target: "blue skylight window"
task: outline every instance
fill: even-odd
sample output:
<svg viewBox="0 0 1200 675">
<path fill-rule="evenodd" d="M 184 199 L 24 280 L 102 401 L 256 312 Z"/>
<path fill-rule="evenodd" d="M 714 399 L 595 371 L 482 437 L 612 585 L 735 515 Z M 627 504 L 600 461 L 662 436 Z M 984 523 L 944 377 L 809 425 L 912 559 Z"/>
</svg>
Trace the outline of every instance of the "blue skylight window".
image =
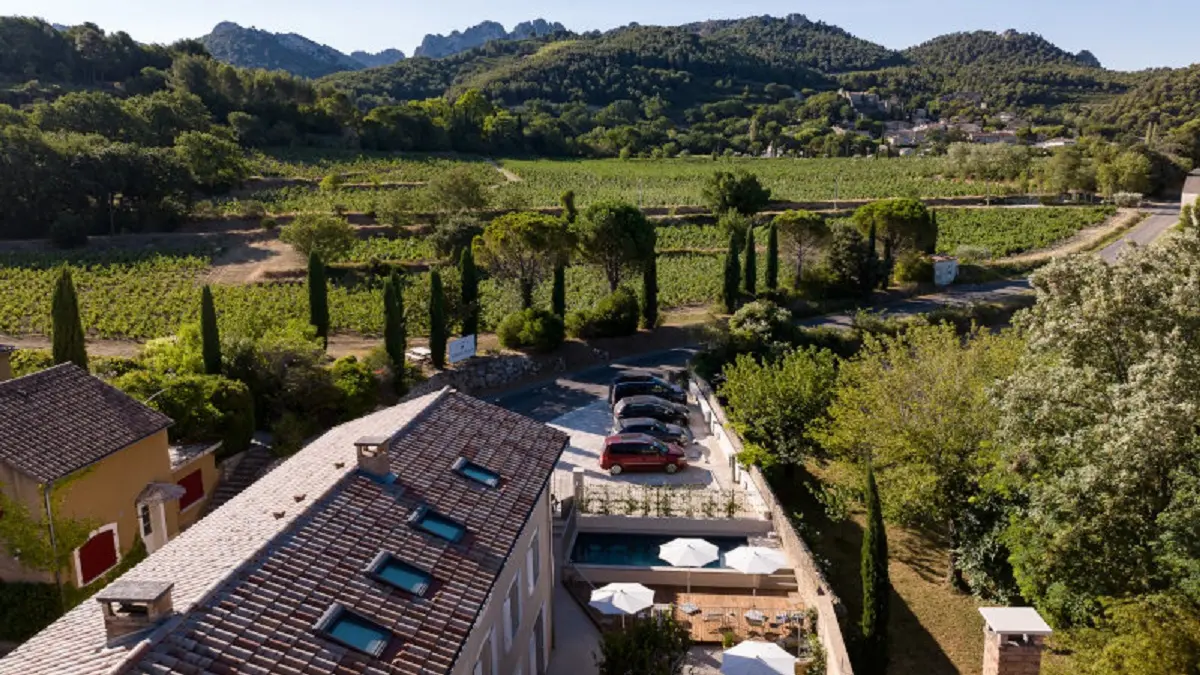
<svg viewBox="0 0 1200 675">
<path fill-rule="evenodd" d="M 397 558 L 389 552 L 380 551 L 365 571 L 370 576 L 382 582 L 387 583 L 419 597 L 423 596 L 430 588 L 432 581 L 431 575 L 424 571 Z"/>
<path fill-rule="evenodd" d="M 465 536 L 466 528 L 461 524 L 437 513 L 429 508 L 424 506 L 417 509 L 409 519 L 409 523 L 414 527 L 455 544 Z"/>
<path fill-rule="evenodd" d="M 349 610 L 337 602 L 329 607 L 314 628 L 330 639 L 352 649 L 359 651 L 376 658 L 380 657 L 387 646 L 390 633 L 385 629 L 367 618 Z"/>
<path fill-rule="evenodd" d="M 461 457 L 457 459 L 452 468 L 455 472 L 473 481 L 490 488 L 495 488 L 499 486 L 500 475 L 480 465 Z"/>
</svg>

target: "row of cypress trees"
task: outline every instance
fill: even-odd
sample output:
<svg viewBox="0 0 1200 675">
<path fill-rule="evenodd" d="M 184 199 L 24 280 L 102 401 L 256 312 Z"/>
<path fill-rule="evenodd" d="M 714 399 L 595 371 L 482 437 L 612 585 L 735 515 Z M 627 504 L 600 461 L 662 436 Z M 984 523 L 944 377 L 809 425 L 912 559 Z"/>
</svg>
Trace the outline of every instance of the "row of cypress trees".
<svg viewBox="0 0 1200 675">
<path fill-rule="evenodd" d="M 724 265 L 724 276 L 722 298 L 727 313 L 735 312 L 742 294 L 753 297 L 757 291 L 757 250 L 753 227 L 749 227 L 746 233 L 740 259 L 737 233 L 731 233 Z M 768 228 L 768 234 L 765 267 L 765 284 L 768 291 L 778 290 L 779 251 L 777 229 L 773 222 Z"/>
</svg>

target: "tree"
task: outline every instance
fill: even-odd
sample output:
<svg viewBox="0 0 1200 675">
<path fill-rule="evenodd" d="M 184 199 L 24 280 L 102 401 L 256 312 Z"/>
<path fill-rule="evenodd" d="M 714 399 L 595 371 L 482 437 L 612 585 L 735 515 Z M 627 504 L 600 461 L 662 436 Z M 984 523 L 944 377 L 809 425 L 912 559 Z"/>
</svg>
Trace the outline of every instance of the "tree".
<svg viewBox="0 0 1200 675">
<path fill-rule="evenodd" d="M 740 267 L 738 259 L 738 251 L 736 235 L 731 235 L 727 252 L 724 263 L 723 300 L 726 312 L 731 314 L 737 309 L 740 281 Z"/>
<path fill-rule="evenodd" d="M 1078 631 L 1069 637 L 1068 644 L 1074 654 L 1071 663 L 1086 675 L 1195 675 L 1200 667 L 1200 603 L 1186 593 L 1164 592 L 1116 601 L 1109 606 L 1095 628 Z"/>
<path fill-rule="evenodd" d="M 1057 194 L 1064 194 L 1074 191 L 1089 191 L 1095 187 L 1095 178 L 1090 172 L 1084 161 L 1083 150 L 1077 146 L 1063 146 L 1056 149 L 1049 159 L 1042 165 L 1043 181 L 1047 188 Z"/>
<path fill-rule="evenodd" d="M 430 272 L 429 326 L 430 324 L 429 348 L 431 352 L 431 361 L 435 368 L 443 369 L 445 364 L 448 330 L 446 324 L 444 292 L 440 273 L 435 269 Z"/>
<path fill-rule="evenodd" d="M 658 291 L 657 268 L 657 255 L 651 257 L 644 263 L 643 276 L 643 302 L 641 306 L 642 314 L 642 326 L 647 329 L 653 330 L 658 325 Z"/>
<path fill-rule="evenodd" d="M 405 354 L 407 350 L 407 337 L 402 280 L 398 273 L 394 272 L 384 282 L 384 345 L 390 361 L 398 385 L 403 381 L 404 375 Z"/>
<path fill-rule="evenodd" d="M 473 251 L 469 248 L 464 248 L 461 254 L 460 261 L 461 309 L 463 315 L 462 322 L 462 335 L 465 336 L 478 334 L 480 309 L 477 269 L 475 265 Z"/>
<path fill-rule="evenodd" d="M 342 217 L 329 214 L 306 213 L 297 215 L 291 223 L 282 227 L 279 236 L 280 240 L 294 247 L 297 251 L 306 256 L 317 254 L 324 260 L 333 261 L 345 257 L 353 247 L 356 236 L 355 229 Z"/>
<path fill-rule="evenodd" d="M 771 223 L 768 228 L 766 271 L 766 286 L 769 291 L 776 291 L 778 287 L 779 254 L 777 229 L 775 223 Z"/>
<path fill-rule="evenodd" d="M 668 615 L 664 618 L 632 619 L 618 631 L 610 631 L 603 634 L 598 661 L 598 675 L 678 675 L 678 666 L 691 647 L 690 631 Z"/>
<path fill-rule="evenodd" d="M 862 237 L 853 226 L 841 225 L 833 228 L 828 250 L 828 265 L 838 286 L 844 291 L 866 297 L 874 290 L 879 274 L 879 264 L 872 245 Z"/>
<path fill-rule="evenodd" d="M 888 551 L 887 536 L 872 462 L 867 460 L 865 497 L 866 511 L 866 527 L 862 543 L 861 572 L 863 593 L 862 614 L 860 626 L 863 639 L 860 668 L 865 675 L 885 673 L 887 668 L 889 604 L 891 591 L 888 568 Z"/>
<path fill-rule="evenodd" d="M 747 231 L 743 261 L 742 283 L 744 291 L 747 295 L 752 297 L 756 294 L 757 272 L 757 254 L 753 227 Z"/>
<path fill-rule="evenodd" d="M 468 166 L 458 166 L 437 174 L 429 181 L 427 188 L 430 202 L 438 211 L 456 213 L 484 210 L 488 205 L 488 195 L 487 188 L 477 178 L 475 173 Z"/>
<path fill-rule="evenodd" d="M 534 288 L 558 265 L 562 264 L 574 241 L 564 221 L 543 214 L 523 212 L 506 214 L 491 221 L 472 245 L 476 262 L 483 265 L 497 278 L 514 281 L 518 284 L 523 308 L 532 308 Z"/>
<path fill-rule="evenodd" d="M 308 274 L 309 322 L 316 330 L 317 336 L 321 339 L 323 348 L 327 348 L 330 325 L 330 319 L 328 301 L 328 292 L 325 267 L 319 253 L 314 252 L 309 255 Z"/>
<path fill-rule="evenodd" d="M 222 362 L 220 338 L 213 297 L 210 286 L 206 285 L 202 288 L 201 309 L 201 322 L 202 350 L 205 374 L 212 375 L 220 375 Z"/>
<path fill-rule="evenodd" d="M 735 210 L 745 215 L 752 215 L 762 210 L 770 201 L 771 195 L 770 190 L 763 187 L 756 175 L 743 171 L 734 172 L 718 171 L 707 179 L 702 191 L 703 199 L 714 214 L 724 213 L 730 210 Z"/>
<path fill-rule="evenodd" d="M 193 180 L 201 189 L 211 192 L 224 191 L 241 184 L 250 173 L 241 148 L 237 144 L 209 133 L 198 131 L 187 131 L 176 137 L 174 149 L 176 153 L 190 172 Z"/>
<path fill-rule="evenodd" d="M 551 298 L 551 302 L 552 312 L 561 318 L 565 319 L 566 313 L 566 266 L 561 264 L 554 267 L 553 276 Z"/>
<path fill-rule="evenodd" d="M 785 212 L 776 217 L 774 223 L 781 230 L 785 241 L 791 253 L 794 264 L 793 290 L 799 290 L 803 279 L 804 261 L 810 257 L 815 250 L 826 243 L 830 236 L 830 230 L 825 220 L 818 215 L 807 211 L 794 210 Z"/>
<path fill-rule="evenodd" d="M 613 293 L 620 284 L 622 274 L 628 269 L 640 268 L 654 253 L 655 239 L 654 225 L 648 221 L 640 209 L 630 204 L 612 201 L 605 201 L 591 205 L 572 229 L 577 241 L 577 251 L 582 260 L 601 268 Z"/>
<path fill-rule="evenodd" d="M 573 190 L 566 190 L 560 197 L 560 202 L 563 212 L 563 219 L 569 224 L 574 224 L 577 218 L 576 197 Z"/>
<path fill-rule="evenodd" d="M 936 225 L 929 211 L 921 201 L 909 198 L 878 200 L 856 210 L 852 220 L 864 236 L 873 229 L 884 248 L 884 267 L 890 272 L 897 254 L 903 251 L 915 251 L 923 253 L 933 253 L 936 247 L 937 237 Z"/>
<path fill-rule="evenodd" d="M 949 540 L 948 578 L 959 587 L 963 582 L 956 551 L 963 542 L 960 536 L 998 433 L 999 409 L 988 399 L 991 387 L 1015 371 L 1021 344 L 1014 336 L 1000 336 L 978 329 L 971 332 L 965 343 L 950 324 L 915 326 L 896 336 L 866 335 L 859 354 L 840 368 L 838 388 L 828 411 L 829 420 L 814 435 L 837 460 L 857 466 L 872 462 L 888 517 L 906 524 L 939 525 Z"/>
<path fill-rule="evenodd" d="M 69 267 L 64 266 L 60 271 L 52 301 L 52 348 L 54 364 L 60 364 L 70 362 L 86 370 L 88 366 L 88 359 L 76 292 Z"/>
</svg>

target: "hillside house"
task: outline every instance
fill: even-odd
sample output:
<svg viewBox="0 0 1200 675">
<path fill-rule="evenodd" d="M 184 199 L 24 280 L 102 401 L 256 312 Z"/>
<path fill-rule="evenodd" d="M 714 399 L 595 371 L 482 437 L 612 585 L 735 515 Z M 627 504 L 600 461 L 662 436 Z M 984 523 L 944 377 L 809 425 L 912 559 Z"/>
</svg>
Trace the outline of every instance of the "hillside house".
<svg viewBox="0 0 1200 675">
<path fill-rule="evenodd" d="M 552 644 L 554 567 L 550 477 L 570 438 L 553 428 L 445 388 L 339 426 L 320 437 L 157 552 L 0 661 L 0 675 L 224 673 L 382 673 L 476 675 L 538 674 L 546 671 Z"/>
<path fill-rule="evenodd" d="M 70 363 L 12 380 L 7 348 L 0 359 L 0 431 L 0 494 L 12 509 L 22 507 L 33 521 L 85 525 L 91 532 L 75 550 L 69 570 L 62 570 L 58 581 L 84 588 L 105 577 L 140 539 L 148 552 L 156 551 L 197 520 L 218 479 L 214 455 L 217 445 L 171 446 L 166 431 L 173 421 Z M 52 571 L 28 568 L 21 560 L 19 551 L 7 551 L 0 540 L 0 582 L 55 582 Z M 58 546 L 50 527 L 50 546 Z"/>
</svg>

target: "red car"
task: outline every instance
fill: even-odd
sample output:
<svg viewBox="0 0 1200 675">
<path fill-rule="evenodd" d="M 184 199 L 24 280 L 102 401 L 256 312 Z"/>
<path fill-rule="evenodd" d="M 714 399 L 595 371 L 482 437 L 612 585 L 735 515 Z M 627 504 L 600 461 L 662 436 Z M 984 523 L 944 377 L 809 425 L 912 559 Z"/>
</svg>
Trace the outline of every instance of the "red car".
<svg viewBox="0 0 1200 675">
<path fill-rule="evenodd" d="M 687 467 L 687 461 L 683 449 L 678 446 L 666 443 L 645 434 L 618 434 L 606 438 L 600 461 L 601 468 L 608 471 L 613 475 L 618 475 L 626 471 L 649 470 L 663 470 L 670 474 Z"/>
</svg>

